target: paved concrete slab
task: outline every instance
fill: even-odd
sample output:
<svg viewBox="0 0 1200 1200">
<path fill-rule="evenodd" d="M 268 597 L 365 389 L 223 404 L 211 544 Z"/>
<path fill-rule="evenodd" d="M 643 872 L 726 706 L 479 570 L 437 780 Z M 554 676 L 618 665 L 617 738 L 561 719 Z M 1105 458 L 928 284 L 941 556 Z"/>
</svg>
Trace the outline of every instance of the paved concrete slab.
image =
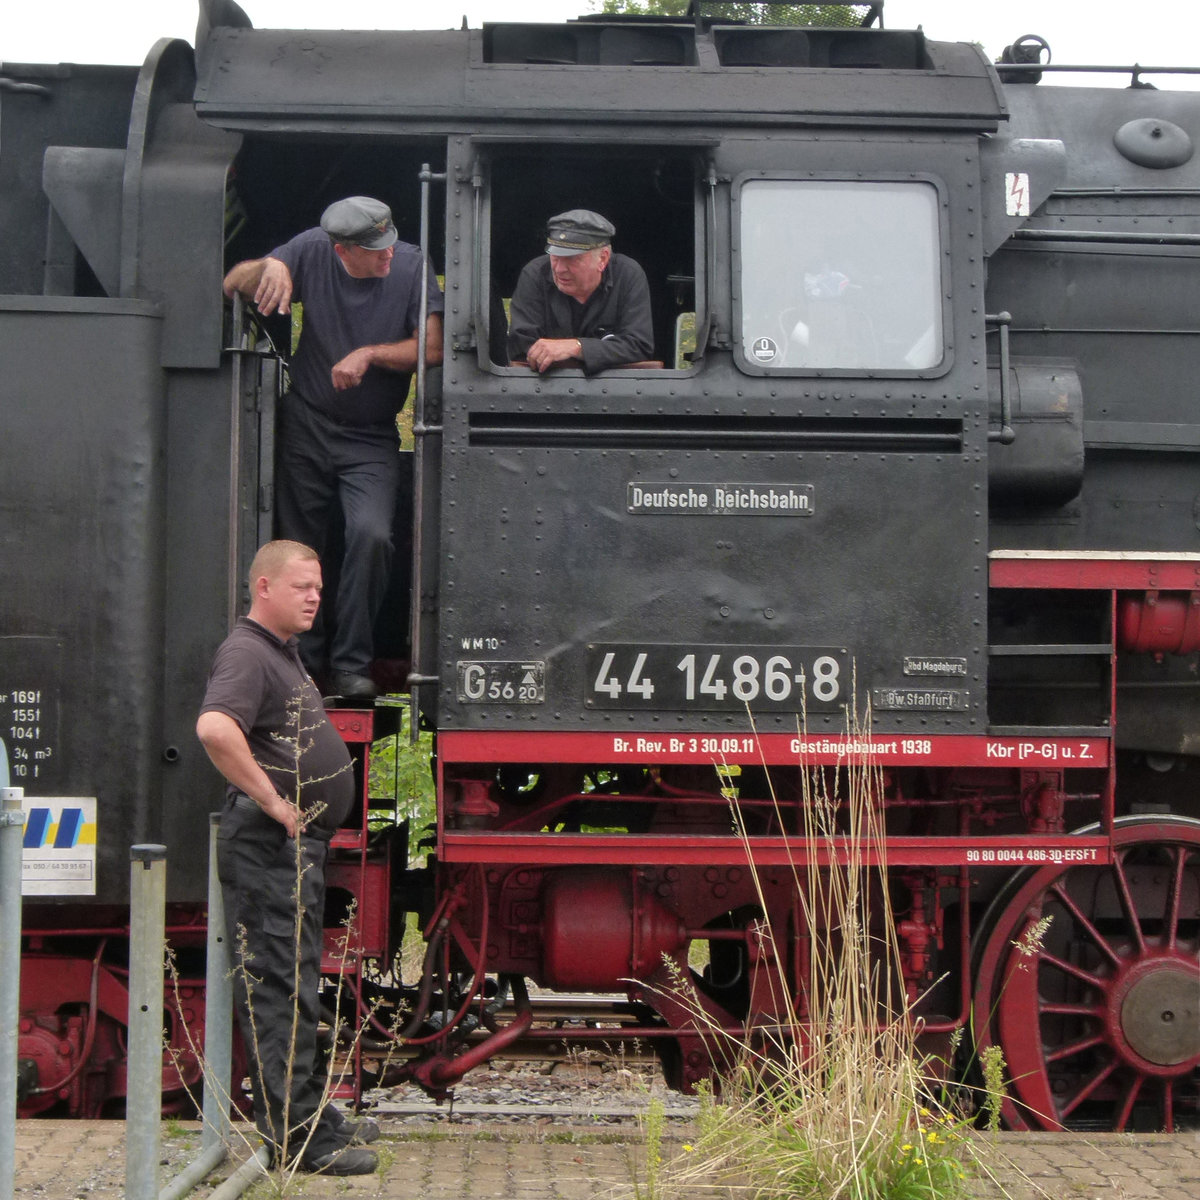
<svg viewBox="0 0 1200 1200">
<path fill-rule="evenodd" d="M 407 1200 L 624 1200 L 630 1195 L 631 1161 L 638 1148 L 638 1133 L 631 1126 L 470 1123 L 407 1124 L 383 1120 L 384 1136 L 378 1144 L 381 1170 L 370 1176 L 344 1179 L 299 1176 L 290 1194 L 306 1197 Z M 1030 1134 L 979 1135 L 980 1151 L 989 1171 L 973 1185 L 978 1200 L 1193 1200 L 1200 1195 L 1200 1133 L 1169 1135 L 1058 1135 Z M 124 1126 L 119 1122 L 31 1121 L 17 1124 L 15 1200 L 118 1200 L 124 1196 Z M 197 1124 L 166 1122 L 163 1127 L 160 1187 L 199 1154 L 200 1136 Z M 253 1140 L 249 1127 L 240 1127 L 245 1140 L 235 1139 L 232 1158 L 191 1194 L 201 1200 L 246 1156 Z M 686 1139 L 686 1129 L 671 1127 L 663 1148 L 668 1155 Z M 276 1189 L 259 1184 L 248 1196 L 278 1195 Z"/>
</svg>

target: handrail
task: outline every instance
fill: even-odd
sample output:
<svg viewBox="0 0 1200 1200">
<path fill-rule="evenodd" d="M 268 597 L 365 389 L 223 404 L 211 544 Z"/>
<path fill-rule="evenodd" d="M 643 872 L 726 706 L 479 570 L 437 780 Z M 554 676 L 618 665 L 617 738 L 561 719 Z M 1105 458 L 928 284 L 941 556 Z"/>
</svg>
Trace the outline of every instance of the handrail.
<svg viewBox="0 0 1200 1200">
<path fill-rule="evenodd" d="M 994 63 L 997 71 L 1003 74 L 1013 73 L 1026 74 L 1046 72 L 1103 74 L 1131 74 L 1134 86 L 1146 86 L 1139 83 L 1139 76 L 1143 74 L 1200 74 L 1200 67 L 1145 66 L 1136 62 L 1130 65 L 1122 66 L 1109 64 L 1103 65 L 1089 65 L 1034 63 Z"/>
<path fill-rule="evenodd" d="M 410 602 L 411 669 L 407 681 L 410 687 L 410 739 L 414 745 L 418 741 L 419 687 L 437 679 L 426 674 L 421 661 L 421 614 L 424 508 L 424 468 L 425 438 L 429 432 L 440 432 L 440 426 L 432 427 L 426 424 L 426 351 L 428 307 L 427 280 L 430 268 L 429 241 L 430 184 L 447 179 L 445 173 L 433 173 L 429 163 L 423 163 L 420 170 L 420 243 L 422 270 L 417 339 L 418 356 L 413 414 L 414 453 L 412 559 Z"/>
<path fill-rule="evenodd" d="M 1012 321 L 1011 314 L 1005 311 L 994 315 L 985 315 L 985 322 L 997 326 L 999 334 L 999 360 L 1001 419 L 1000 429 L 988 429 L 988 440 L 1007 445 L 1015 441 L 1015 432 L 1012 422 L 1012 403 L 1009 377 L 1010 363 L 1009 340 L 1009 327 Z"/>
<path fill-rule="evenodd" d="M 713 322 L 712 303 L 716 265 L 716 188 L 719 181 L 713 162 L 710 158 L 704 182 L 706 187 L 704 233 L 705 269 L 702 289 L 698 286 L 695 297 L 696 313 L 695 345 L 691 355 L 694 362 L 704 357 Z"/>
<path fill-rule="evenodd" d="M 239 614 L 239 557 L 240 475 L 241 441 L 241 393 L 243 384 L 242 355 L 235 352 L 232 357 L 231 384 L 228 500 L 227 593 L 227 627 L 232 630 Z M 239 350 L 243 349 L 247 335 L 245 316 L 245 302 L 240 293 L 234 292 L 232 309 L 232 346 Z"/>
</svg>

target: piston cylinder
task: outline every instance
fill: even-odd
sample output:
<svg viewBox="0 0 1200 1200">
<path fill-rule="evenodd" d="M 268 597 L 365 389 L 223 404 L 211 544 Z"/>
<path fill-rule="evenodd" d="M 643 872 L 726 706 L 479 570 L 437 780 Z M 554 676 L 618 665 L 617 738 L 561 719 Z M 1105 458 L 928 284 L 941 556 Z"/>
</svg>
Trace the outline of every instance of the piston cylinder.
<svg viewBox="0 0 1200 1200">
<path fill-rule="evenodd" d="M 606 991 L 623 990 L 626 980 L 647 978 L 659 968 L 664 954 L 674 955 L 686 946 L 686 931 L 678 916 L 635 880 L 629 872 L 597 868 L 553 873 L 544 885 L 542 913 L 543 985 L 560 990 Z"/>
<path fill-rule="evenodd" d="M 1190 654 L 1200 650 L 1200 592 L 1167 592 L 1149 591 L 1144 593 L 1129 593 L 1120 595 L 1118 605 L 1118 649 L 1129 653 L 1174 654 Z"/>
</svg>

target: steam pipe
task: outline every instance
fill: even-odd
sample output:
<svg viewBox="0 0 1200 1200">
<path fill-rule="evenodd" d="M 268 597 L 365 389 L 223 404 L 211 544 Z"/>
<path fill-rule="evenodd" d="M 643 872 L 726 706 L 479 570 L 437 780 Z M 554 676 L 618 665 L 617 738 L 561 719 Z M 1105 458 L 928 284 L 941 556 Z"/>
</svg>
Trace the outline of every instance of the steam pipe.
<svg viewBox="0 0 1200 1200">
<path fill-rule="evenodd" d="M 435 1089 L 443 1089 L 453 1085 L 470 1071 L 510 1045 L 524 1035 L 532 1025 L 534 1015 L 523 976 L 512 976 L 510 981 L 518 1014 L 510 1024 L 454 1059 L 446 1061 L 433 1061 L 427 1077 Z"/>
</svg>

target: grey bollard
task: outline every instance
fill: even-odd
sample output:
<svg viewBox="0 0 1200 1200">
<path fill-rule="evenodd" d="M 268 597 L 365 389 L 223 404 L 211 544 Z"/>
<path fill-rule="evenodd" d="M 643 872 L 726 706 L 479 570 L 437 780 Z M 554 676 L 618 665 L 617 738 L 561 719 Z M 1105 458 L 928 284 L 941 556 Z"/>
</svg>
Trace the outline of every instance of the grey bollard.
<svg viewBox="0 0 1200 1200">
<path fill-rule="evenodd" d="M 230 1126 L 233 1019 L 232 956 L 227 938 L 225 916 L 217 864 L 217 840 L 221 814 L 213 813 L 210 817 L 206 972 L 205 1077 L 203 1108 L 203 1148 L 225 1143 Z"/>
<path fill-rule="evenodd" d="M 166 847 L 159 845 L 136 845 L 131 848 L 128 1050 L 126 1121 L 126 1200 L 157 1200 L 159 1167 L 162 1078 L 166 868 Z"/>
<path fill-rule="evenodd" d="M 203 1129 L 200 1155 L 159 1191 L 158 1200 L 179 1200 L 186 1195 L 225 1159 L 231 1125 L 229 1117 L 232 1046 L 232 989 L 229 947 L 226 939 L 223 904 L 218 875 L 216 845 L 220 814 L 210 814 L 205 1037 L 204 1060 Z"/>
<path fill-rule="evenodd" d="M 22 854 L 24 815 L 22 809 L 23 789 L 4 786 L 0 791 L 3 802 L 0 812 L 0 1200 L 11 1200 L 14 1194 L 16 1125 L 16 1092 L 20 982 Z"/>
</svg>

